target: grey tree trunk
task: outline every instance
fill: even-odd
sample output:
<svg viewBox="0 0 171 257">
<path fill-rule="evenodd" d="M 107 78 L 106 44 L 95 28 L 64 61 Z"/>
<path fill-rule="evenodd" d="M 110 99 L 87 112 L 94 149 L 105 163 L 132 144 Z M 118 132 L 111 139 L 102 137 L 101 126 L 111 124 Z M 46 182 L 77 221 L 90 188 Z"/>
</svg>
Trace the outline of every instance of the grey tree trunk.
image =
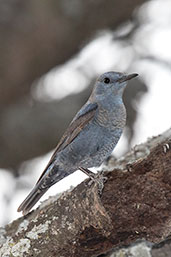
<svg viewBox="0 0 171 257">
<path fill-rule="evenodd" d="M 59 198 L 55 197 L 51 198 L 45 202 L 37 209 L 26 216 L 15 221 L 1 229 L 1 243 L 0 256 L 17 256 L 21 257 L 34 256 L 57 256 L 62 257 L 69 256 L 78 257 L 98 256 L 102 254 L 109 253 L 117 247 L 121 247 L 135 243 L 139 239 L 146 240 L 140 244 L 136 244 L 129 247 L 120 249 L 109 255 L 115 257 L 120 250 L 126 256 L 135 256 L 137 249 L 142 252 L 150 254 L 145 256 L 170 256 L 171 245 L 169 240 L 157 246 L 147 243 L 146 241 L 157 244 L 161 242 L 171 234 L 171 229 L 170 225 L 171 219 L 171 128 L 162 135 L 153 138 L 144 144 L 137 146 L 123 158 L 117 161 L 110 160 L 106 168 L 105 177 L 107 177 L 102 194 L 99 195 L 97 184 L 90 184 L 88 179 L 69 192 L 63 193 Z M 159 255 L 165 251 L 167 255 Z"/>
</svg>

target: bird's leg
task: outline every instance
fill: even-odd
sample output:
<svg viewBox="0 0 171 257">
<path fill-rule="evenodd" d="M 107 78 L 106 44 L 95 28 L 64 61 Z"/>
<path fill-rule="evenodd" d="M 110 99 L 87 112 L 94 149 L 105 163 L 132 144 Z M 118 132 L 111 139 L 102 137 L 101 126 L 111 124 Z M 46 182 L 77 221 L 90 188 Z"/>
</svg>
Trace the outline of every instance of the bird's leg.
<svg viewBox="0 0 171 257">
<path fill-rule="evenodd" d="M 94 173 L 88 169 L 81 167 L 78 168 L 90 178 L 94 181 L 95 181 L 96 174 Z"/>
<path fill-rule="evenodd" d="M 87 175 L 91 180 L 90 182 L 91 182 L 90 186 L 92 183 L 92 181 L 97 184 L 98 184 L 98 189 L 100 196 L 101 194 L 104 186 L 104 182 L 106 182 L 107 178 L 103 176 L 103 174 L 102 173 L 98 174 L 93 173 L 93 172 L 88 169 L 81 167 L 78 168 Z"/>
</svg>

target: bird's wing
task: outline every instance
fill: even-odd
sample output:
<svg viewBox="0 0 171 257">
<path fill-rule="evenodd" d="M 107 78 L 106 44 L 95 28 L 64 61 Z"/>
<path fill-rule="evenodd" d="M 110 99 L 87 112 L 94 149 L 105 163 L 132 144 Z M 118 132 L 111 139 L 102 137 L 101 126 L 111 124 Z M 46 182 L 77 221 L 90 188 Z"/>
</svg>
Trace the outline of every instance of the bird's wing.
<svg viewBox="0 0 171 257">
<path fill-rule="evenodd" d="M 90 104 L 85 104 L 72 121 L 62 137 L 57 146 L 54 153 L 51 158 L 48 164 L 37 182 L 38 183 L 42 178 L 46 172 L 48 168 L 52 163 L 57 152 L 61 151 L 62 150 L 74 140 L 84 128 L 93 118 L 98 107 L 97 103 L 88 103 Z"/>
<path fill-rule="evenodd" d="M 74 140 L 82 130 L 90 121 L 94 116 L 95 113 L 98 106 L 96 103 L 91 103 L 89 104 L 84 106 L 76 116 L 70 124 L 63 136 L 59 142 L 57 146 L 54 154 L 62 150 Z"/>
</svg>

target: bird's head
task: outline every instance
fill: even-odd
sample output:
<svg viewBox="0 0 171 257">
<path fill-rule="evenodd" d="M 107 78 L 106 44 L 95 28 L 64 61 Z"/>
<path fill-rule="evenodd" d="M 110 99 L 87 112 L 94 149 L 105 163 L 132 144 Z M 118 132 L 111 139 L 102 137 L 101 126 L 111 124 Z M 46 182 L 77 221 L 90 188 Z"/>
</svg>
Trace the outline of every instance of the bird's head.
<svg viewBox="0 0 171 257">
<path fill-rule="evenodd" d="M 93 92 L 93 98 L 97 100 L 102 100 L 107 98 L 105 97 L 112 97 L 117 96 L 122 97 L 123 92 L 127 84 L 127 81 L 139 75 L 137 73 L 129 74 L 128 75 L 123 73 L 110 71 L 112 72 L 107 72 L 101 75 L 96 81 L 95 86 Z"/>
</svg>

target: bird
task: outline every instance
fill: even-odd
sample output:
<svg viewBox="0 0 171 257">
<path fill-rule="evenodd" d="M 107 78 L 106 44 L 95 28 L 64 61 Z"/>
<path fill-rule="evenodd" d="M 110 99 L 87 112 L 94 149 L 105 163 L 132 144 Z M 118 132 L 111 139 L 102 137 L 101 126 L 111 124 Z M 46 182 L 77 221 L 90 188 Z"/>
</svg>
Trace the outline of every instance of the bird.
<svg viewBox="0 0 171 257">
<path fill-rule="evenodd" d="M 137 73 L 127 74 L 113 71 L 109 71 L 99 76 L 96 81 L 91 94 L 87 101 L 74 117 L 58 144 L 51 158 L 43 172 L 32 190 L 18 208 L 18 212 L 22 211 L 23 215 L 26 215 L 50 187 L 72 173 L 79 169 L 87 174 L 93 173 L 88 169 L 92 167 L 99 167 L 111 154 L 119 140 L 123 131 L 126 121 L 126 110 L 122 98 L 124 90 L 127 86 L 127 82 L 138 75 Z"/>
</svg>

